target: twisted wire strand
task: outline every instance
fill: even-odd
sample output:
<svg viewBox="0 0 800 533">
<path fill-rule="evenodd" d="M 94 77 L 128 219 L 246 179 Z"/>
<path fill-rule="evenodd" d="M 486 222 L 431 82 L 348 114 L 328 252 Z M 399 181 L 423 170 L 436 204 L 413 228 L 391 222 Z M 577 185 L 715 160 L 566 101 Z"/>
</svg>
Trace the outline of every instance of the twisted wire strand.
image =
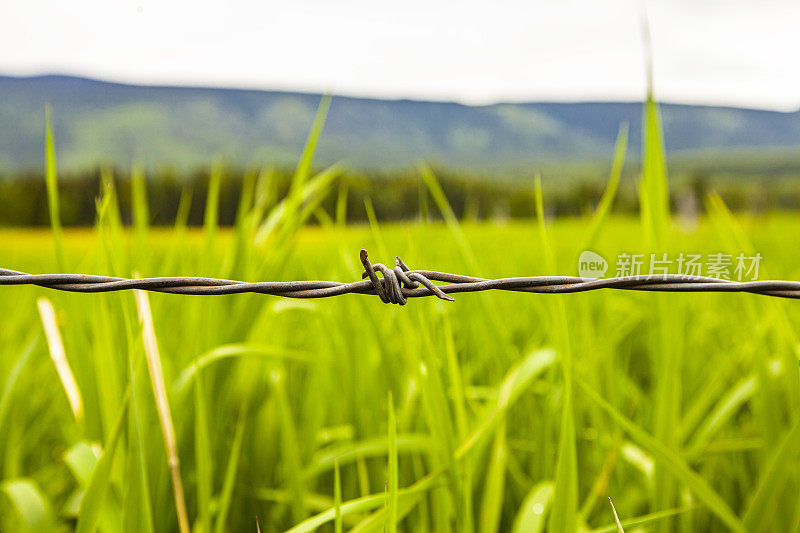
<svg viewBox="0 0 800 533">
<path fill-rule="evenodd" d="M 256 293 L 293 298 L 320 298 L 351 294 L 377 295 L 384 303 L 405 305 L 409 298 L 433 296 L 450 301 L 455 300 L 449 294 L 493 290 L 555 294 L 575 293 L 603 289 L 666 292 L 742 292 L 794 299 L 800 298 L 800 282 L 775 280 L 740 282 L 708 277 L 671 274 L 635 276 L 599 279 L 564 276 L 543 276 L 488 279 L 429 270 L 412 270 L 397 256 L 395 268 L 391 269 L 380 263 L 371 264 L 365 249 L 359 255 L 364 268 L 362 280 L 350 283 L 325 281 L 254 282 L 200 277 L 163 277 L 134 279 L 82 274 L 32 274 L 0 268 L 0 285 L 32 285 L 70 292 L 93 293 L 135 289 L 174 294 L 205 295 Z M 436 286 L 433 281 L 445 283 Z"/>
</svg>

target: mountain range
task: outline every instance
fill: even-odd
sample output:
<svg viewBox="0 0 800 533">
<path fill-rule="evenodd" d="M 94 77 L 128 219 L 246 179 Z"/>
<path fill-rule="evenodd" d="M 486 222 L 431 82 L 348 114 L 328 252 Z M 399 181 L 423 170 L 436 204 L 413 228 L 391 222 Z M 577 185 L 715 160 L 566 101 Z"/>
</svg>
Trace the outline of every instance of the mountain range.
<svg viewBox="0 0 800 533">
<path fill-rule="evenodd" d="M 0 77 L 0 174 L 43 167 L 44 105 L 48 101 L 52 106 L 59 169 L 82 170 L 101 163 L 129 167 L 134 161 L 181 170 L 207 164 L 216 155 L 238 165 L 292 165 L 297 161 L 319 104 L 320 94 L 215 88 L 126 85 L 70 76 L 50 75 L 33 77 Z M 322 165 L 340 160 L 355 168 L 383 171 L 406 167 L 422 159 L 451 168 L 508 173 L 561 162 L 608 161 L 621 123 L 629 123 L 632 152 L 636 153 L 641 142 L 641 102 L 594 102 L 572 103 L 530 102 L 472 106 L 455 103 L 334 96 L 315 160 Z M 731 154 L 800 148 L 800 111 L 784 112 L 726 107 L 661 104 L 667 152 L 724 158 Z"/>
</svg>

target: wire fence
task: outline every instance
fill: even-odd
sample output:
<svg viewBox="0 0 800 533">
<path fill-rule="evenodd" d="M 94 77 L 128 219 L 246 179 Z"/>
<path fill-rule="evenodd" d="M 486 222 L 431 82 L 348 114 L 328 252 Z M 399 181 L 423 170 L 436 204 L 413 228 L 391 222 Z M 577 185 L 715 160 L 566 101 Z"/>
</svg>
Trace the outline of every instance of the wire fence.
<svg viewBox="0 0 800 533">
<path fill-rule="evenodd" d="M 577 293 L 601 289 L 666 292 L 741 292 L 788 298 L 800 298 L 800 282 L 775 280 L 740 282 L 710 277 L 673 274 L 645 275 L 599 279 L 565 276 L 544 276 L 489 279 L 429 270 L 412 270 L 397 256 L 395 267 L 391 269 L 380 263 L 371 264 L 366 250 L 362 249 L 360 255 L 363 266 L 362 281 L 348 283 L 329 281 L 252 282 L 200 277 L 164 277 L 132 279 L 82 274 L 32 274 L 0 268 L 0 285 L 32 285 L 69 292 L 93 293 L 135 289 L 174 294 L 205 295 L 256 293 L 293 298 L 320 298 L 351 294 L 376 295 L 385 303 L 405 305 L 409 298 L 433 296 L 453 302 L 450 294 L 493 290 L 553 294 Z M 436 286 L 433 281 L 445 283 Z"/>
</svg>

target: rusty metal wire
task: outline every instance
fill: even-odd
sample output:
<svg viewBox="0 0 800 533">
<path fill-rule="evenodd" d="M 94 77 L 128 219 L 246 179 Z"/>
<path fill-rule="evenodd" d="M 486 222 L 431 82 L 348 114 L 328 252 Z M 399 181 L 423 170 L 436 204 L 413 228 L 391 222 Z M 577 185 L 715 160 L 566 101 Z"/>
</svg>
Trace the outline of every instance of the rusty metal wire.
<svg viewBox="0 0 800 533">
<path fill-rule="evenodd" d="M 574 293 L 603 289 L 668 292 L 743 292 L 787 298 L 800 298 L 800 282 L 775 280 L 740 282 L 708 277 L 671 274 L 594 279 L 568 276 L 547 276 L 488 279 L 428 270 L 411 270 L 397 256 L 395 268 L 391 269 L 380 263 L 370 264 L 366 250 L 361 249 L 360 258 L 365 270 L 362 274 L 363 281 L 348 283 L 328 281 L 251 282 L 199 277 L 167 277 L 132 279 L 80 274 L 30 274 L 0 268 L 0 285 L 34 285 L 63 291 L 91 293 L 136 289 L 175 294 L 204 295 L 255 293 L 294 298 L 321 298 L 353 293 L 378 296 L 382 302 L 405 305 L 408 298 L 432 296 L 451 301 L 449 294 L 493 290 L 553 294 Z M 433 281 L 444 282 L 436 286 Z"/>
</svg>

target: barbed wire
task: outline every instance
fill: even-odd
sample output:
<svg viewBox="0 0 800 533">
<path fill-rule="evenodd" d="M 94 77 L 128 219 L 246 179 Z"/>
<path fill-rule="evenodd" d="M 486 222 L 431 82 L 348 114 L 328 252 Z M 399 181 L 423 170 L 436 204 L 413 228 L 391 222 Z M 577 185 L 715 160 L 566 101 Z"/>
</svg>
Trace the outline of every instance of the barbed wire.
<svg viewBox="0 0 800 533">
<path fill-rule="evenodd" d="M 0 268 L 0 285 L 32 285 L 69 292 L 93 293 L 135 289 L 174 294 L 205 295 L 256 293 L 293 298 L 320 298 L 351 294 L 377 295 L 383 302 L 404 305 L 409 298 L 433 296 L 446 300 L 454 301 L 449 294 L 493 290 L 554 294 L 576 293 L 604 289 L 667 292 L 742 292 L 787 298 L 800 298 L 800 282 L 775 280 L 739 282 L 709 277 L 674 274 L 644 275 L 599 279 L 565 276 L 544 276 L 489 279 L 429 270 L 412 270 L 397 256 L 395 268 L 391 269 L 380 263 L 371 264 L 366 250 L 361 249 L 360 259 L 364 267 L 363 280 L 349 283 L 329 281 L 253 282 L 200 277 L 162 277 L 133 279 L 81 274 L 32 274 Z M 436 286 L 433 281 L 445 283 Z"/>
</svg>

